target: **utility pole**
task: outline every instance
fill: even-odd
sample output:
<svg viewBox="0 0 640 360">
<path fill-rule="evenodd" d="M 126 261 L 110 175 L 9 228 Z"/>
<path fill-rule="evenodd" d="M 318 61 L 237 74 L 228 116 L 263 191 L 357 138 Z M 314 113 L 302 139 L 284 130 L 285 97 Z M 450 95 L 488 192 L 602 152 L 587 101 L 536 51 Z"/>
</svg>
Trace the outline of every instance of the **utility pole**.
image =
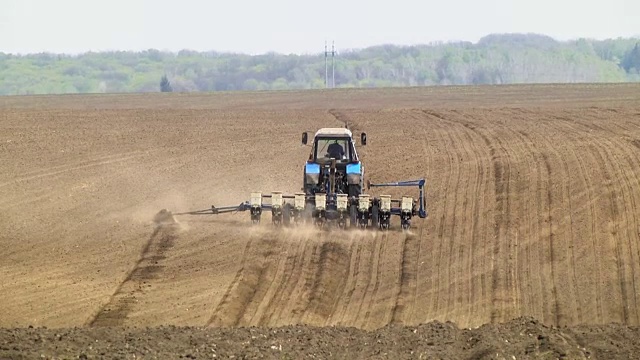
<svg viewBox="0 0 640 360">
<path fill-rule="evenodd" d="M 327 59 L 328 55 L 327 48 L 327 43 L 325 39 L 325 48 L 324 52 L 325 62 L 325 79 L 324 84 L 325 82 L 325 88 L 327 88 L 328 76 L 328 68 Z"/>
<path fill-rule="evenodd" d="M 329 53 L 327 43 L 325 40 L 325 49 L 324 53 L 325 61 L 325 88 L 329 88 L 328 73 L 328 58 L 329 54 L 331 54 L 332 60 L 332 77 L 331 88 L 335 88 L 335 57 L 336 53 L 335 48 L 335 43 L 336 42 L 332 41 L 332 47 L 330 52 Z"/>
<path fill-rule="evenodd" d="M 332 41 L 332 53 L 331 51 L 332 57 L 332 88 L 335 88 L 335 48 L 334 41 Z"/>
</svg>

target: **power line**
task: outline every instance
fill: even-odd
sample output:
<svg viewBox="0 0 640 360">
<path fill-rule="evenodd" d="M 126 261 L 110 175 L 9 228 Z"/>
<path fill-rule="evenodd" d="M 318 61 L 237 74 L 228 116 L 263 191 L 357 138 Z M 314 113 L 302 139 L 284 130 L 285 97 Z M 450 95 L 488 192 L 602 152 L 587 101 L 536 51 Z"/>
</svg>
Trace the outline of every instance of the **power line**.
<svg viewBox="0 0 640 360">
<path fill-rule="evenodd" d="M 331 51 L 328 51 L 328 48 L 326 40 L 325 42 L 325 48 L 324 52 L 325 60 L 325 88 L 329 88 L 328 79 L 328 56 L 331 55 L 331 67 L 332 75 L 331 88 L 335 88 L 335 57 L 336 53 L 335 48 L 335 43 L 333 40 L 332 43 Z"/>
</svg>

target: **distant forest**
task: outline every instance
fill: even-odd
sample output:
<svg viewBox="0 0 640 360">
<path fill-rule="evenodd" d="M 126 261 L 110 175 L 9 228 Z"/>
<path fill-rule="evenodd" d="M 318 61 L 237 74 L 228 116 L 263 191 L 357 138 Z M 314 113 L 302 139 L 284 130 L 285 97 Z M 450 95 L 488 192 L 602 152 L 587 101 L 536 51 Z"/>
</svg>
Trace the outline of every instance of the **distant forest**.
<svg viewBox="0 0 640 360">
<path fill-rule="evenodd" d="M 548 83 L 619 82 L 640 81 L 640 39 L 626 39 L 558 41 L 546 36 L 534 34 L 494 34 L 482 38 L 478 43 L 462 42 L 409 46 L 381 45 L 358 50 L 341 51 L 336 55 L 335 70 L 335 87 L 384 87 L 479 84 Z M 288 55 L 273 53 L 254 55 L 184 50 L 176 53 L 151 50 L 137 52 L 92 52 L 76 55 L 42 53 L 25 55 L 0 54 L 0 95 L 123 92 L 157 92 L 162 90 L 183 92 L 202 91 L 306 89 L 325 88 L 325 63 L 323 54 L 309 55 Z"/>
</svg>

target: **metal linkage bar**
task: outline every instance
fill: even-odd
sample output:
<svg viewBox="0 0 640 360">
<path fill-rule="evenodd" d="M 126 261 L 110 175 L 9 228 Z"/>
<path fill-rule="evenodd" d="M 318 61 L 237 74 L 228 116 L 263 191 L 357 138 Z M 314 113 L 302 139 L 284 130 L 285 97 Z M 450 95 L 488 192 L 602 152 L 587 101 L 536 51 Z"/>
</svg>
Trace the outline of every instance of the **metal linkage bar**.
<svg viewBox="0 0 640 360">
<path fill-rule="evenodd" d="M 367 188 L 369 189 L 372 187 L 408 187 L 417 186 L 419 189 L 419 200 L 418 198 L 419 205 L 418 214 L 420 218 L 427 218 L 426 201 L 424 193 L 425 179 L 417 179 L 419 180 L 401 181 L 397 182 L 381 183 L 374 184 L 369 181 L 367 183 Z"/>
<path fill-rule="evenodd" d="M 384 183 L 374 184 L 369 181 L 367 183 L 368 188 L 375 187 L 383 187 L 387 186 L 388 187 L 393 186 L 397 187 L 408 186 L 417 186 L 421 188 L 424 187 L 425 183 L 425 179 L 420 179 L 416 180 L 406 181 L 394 182 Z"/>
<path fill-rule="evenodd" d="M 212 205 L 211 208 L 199 210 L 188 212 L 177 213 L 173 215 L 207 215 L 227 213 L 240 211 L 240 212 L 248 210 L 251 208 L 249 202 L 244 202 L 236 206 L 216 207 Z"/>
</svg>

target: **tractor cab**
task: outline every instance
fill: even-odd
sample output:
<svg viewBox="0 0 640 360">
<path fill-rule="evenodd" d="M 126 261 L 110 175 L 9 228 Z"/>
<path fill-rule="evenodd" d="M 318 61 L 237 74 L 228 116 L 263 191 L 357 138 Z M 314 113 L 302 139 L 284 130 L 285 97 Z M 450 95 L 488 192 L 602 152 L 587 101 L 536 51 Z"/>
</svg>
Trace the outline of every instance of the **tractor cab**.
<svg viewBox="0 0 640 360">
<path fill-rule="evenodd" d="M 359 160 L 350 129 L 340 128 L 322 128 L 316 132 L 309 157 L 309 162 L 320 164 L 329 163 L 335 159 L 337 167 L 344 167 L 345 164 L 359 162 Z M 307 133 L 303 133 L 302 139 L 302 143 L 306 145 L 308 141 Z M 361 145 L 366 145 L 366 134 L 362 133 Z"/>
<path fill-rule="evenodd" d="M 312 149 L 309 157 L 309 161 L 320 164 L 330 163 L 334 159 L 339 167 L 344 167 L 344 164 L 359 161 L 350 130 L 341 128 L 324 128 L 317 131 L 314 137 L 314 141 L 312 145 Z M 303 144 L 305 141 L 306 132 L 303 136 Z"/>
<path fill-rule="evenodd" d="M 358 196 L 362 190 L 363 170 L 356 150 L 351 130 L 344 128 L 322 128 L 315 133 L 311 151 L 305 167 L 304 188 L 306 194 L 311 195 L 318 193 L 328 193 L 347 194 L 351 197 Z M 302 134 L 302 144 L 308 144 L 307 132 Z M 366 145 L 366 133 L 361 134 L 361 145 Z"/>
</svg>

